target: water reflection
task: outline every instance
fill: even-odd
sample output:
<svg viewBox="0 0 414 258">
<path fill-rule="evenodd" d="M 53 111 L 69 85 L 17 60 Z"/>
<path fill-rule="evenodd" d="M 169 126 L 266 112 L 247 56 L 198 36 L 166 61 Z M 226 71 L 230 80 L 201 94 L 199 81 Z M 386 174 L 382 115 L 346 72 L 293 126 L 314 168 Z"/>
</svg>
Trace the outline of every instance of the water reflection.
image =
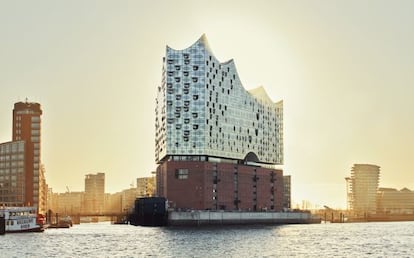
<svg viewBox="0 0 414 258">
<path fill-rule="evenodd" d="M 69 229 L 50 229 L 40 234 L 9 234 L 1 237 L 0 253 L 2 257 L 149 257 L 281 257 L 292 256 L 309 257 L 332 256 L 348 257 L 381 256 L 410 256 L 414 239 L 414 222 L 396 222 L 394 223 L 360 223 L 338 224 L 291 225 L 275 226 L 236 226 L 193 228 L 160 228 L 138 227 L 126 225 L 112 225 L 104 223 L 76 225 Z"/>
</svg>

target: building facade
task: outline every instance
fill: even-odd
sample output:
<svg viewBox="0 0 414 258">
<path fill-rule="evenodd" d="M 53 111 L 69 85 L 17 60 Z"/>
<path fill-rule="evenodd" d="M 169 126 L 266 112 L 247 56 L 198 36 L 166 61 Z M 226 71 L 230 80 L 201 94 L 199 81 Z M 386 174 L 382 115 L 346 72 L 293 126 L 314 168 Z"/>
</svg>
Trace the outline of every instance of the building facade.
<svg viewBox="0 0 414 258">
<path fill-rule="evenodd" d="M 102 213 L 105 209 L 104 205 L 105 201 L 105 173 L 98 173 L 96 174 L 87 174 L 85 177 L 84 206 L 84 212 L 88 213 L 89 212 L 93 214 L 98 214 Z"/>
<path fill-rule="evenodd" d="M 155 160 L 159 165 L 157 169 L 157 194 L 168 199 L 175 208 L 196 209 L 242 209 L 246 210 L 269 209 L 281 209 L 283 205 L 283 173 L 274 167 L 283 164 L 283 101 L 273 103 L 261 86 L 248 92 L 242 86 L 233 60 L 221 63 L 213 54 L 204 35 L 191 46 L 183 50 L 176 50 L 167 46 L 166 55 L 163 60 L 162 81 L 157 90 L 155 132 Z"/>
<path fill-rule="evenodd" d="M 203 35 L 198 41 L 188 48 L 183 50 L 175 50 L 167 46 L 166 55 L 163 60 L 162 82 L 157 91 L 156 110 L 156 132 L 155 157 L 157 164 L 170 156 L 189 155 L 219 157 L 236 160 L 242 160 L 250 153 L 255 154 L 253 161 L 270 164 L 283 164 L 283 101 L 273 103 L 262 87 L 249 91 L 244 89 L 239 78 L 233 60 L 221 63 L 213 55 L 208 45 L 207 38 Z"/>
<path fill-rule="evenodd" d="M 283 205 L 284 208 L 289 209 L 291 208 L 291 177 L 290 175 L 287 175 L 283 176 L 283 186 L 284 188 L 283 195 L 284 193 L 283 198 L 284 198 Z"/>
<path fill-rule="evenodd" d="M 47 186 L 45 176 L 45 170 L 41 163 L 41 118 L 42 112 L 40 103 L 30 102 L 27 101 L 23 102 L 14 103 L 12 127 L 12 141 L 7 143 L 1 144 L 2 153 L 0 159 L 0 185 L 4 186 L 3 190 L 0 190 L 0 201 L 3 205 L 34 206 L 38 208 L 38 212 L 43 214 L 46 212 Z"/>
<path fill-rule="evenodd" d="M 26 197 L 25 190 L 26 181 L 25 150 L 25 141 L 14 141 L 0 144 L 0 206 L 24 206 Z"/>
<path fill-rule="evenodd" d="M 123 196 L 122 192 L 112 193 L 114 194 L 106 193 L 105 196 L 105 213 L 113 213 L 122 212 L 124 211 L 123 202 Z"/>
<path fill-rule="evenodd" d="M 52 195 L 51 199 L 53 200 L 50 204 L 49 208 L 52 212 L 53 213 L 57 213 L 61 215 L 70 215 L 79 214 L 82 209 L 82 204 L 84 200 L 84 192 L 67 192 L 65 193 L 52 193 Z"/>
<path fill-rule="evenodd" d="M 45 214 L 47 211 L 47 204 L 48 190 L 48 186 L 46 182 L 46 178 L 45 174 L 46 174 L 44 163 L 40 165 L 39 176 L 39 199 L 38 203 L 39 211 L 41 214 Z"/>
<path fill-rule="evenodd" d="M 228 163 L 200 161 L 166 161 L 159 166 L 157 172 L 157 191 L 159 196 L 167 196 L 172 208 L 185 210 L 192 209 L 201 210 L 205 209 L 216 210 L 247 210 L 251 211 L 262 210 L 282 210 L 283 206 L 283 174 L 281 170 L 271 169 L 255 166 Z"/>
<path fill-rule="evenodd" d="M 404 188 L 400 190 L 393 188 L 379 188 L 378 192 L 377 201 L 377 207 L 378 213 L 387 214 L 414 214 L 414 192 L 407 188 Z"/>
<path fill-rule="evenodd" d="M 155 196 L 155 177 L 144 177 L 142 178 L 137 178 L 137 189 L 138 197 L 150 197 Z"/>
<path fill-rule="evenodd" d="M 44 205 L 39 205 L 40 201 L 46 197 L 41 196 L 39 195 L 44 192 L 41 190 L 41 119 L 42 111 L 39 103 L 29 102 L 18 102 L 14 104 L 13 115 L 13 130 L 12 137 L 13 141 L 18 141 L 22 140 L 25 141 L 25 204 L 30 206 L 33 205 L 38 207 L 40 214 L 46 207 L 40 207 Z"/>
<path fill-rule="evenodd" d="M 348 187 L 348 206 L 355 214 L 360 215 L 375 214 L 377 210 L 377 193 L 379 184 L 380 172 L 380 167 L 376 165 L 366 164 L 354 164 L 351 170 L 351 177 L 347 178 Z"/>
</svg>

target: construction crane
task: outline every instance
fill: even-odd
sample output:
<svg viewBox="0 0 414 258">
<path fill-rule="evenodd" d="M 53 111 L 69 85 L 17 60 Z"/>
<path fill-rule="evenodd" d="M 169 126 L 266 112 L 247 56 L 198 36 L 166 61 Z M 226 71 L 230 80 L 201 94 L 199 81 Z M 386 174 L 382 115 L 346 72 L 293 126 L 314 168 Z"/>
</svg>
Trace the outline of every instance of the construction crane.
<svg viewBox="0 0 414 258">
<path fill-rule="evenodd" d="M 328 206 L 324 205 L 324 207 L 327 211 L 328 210 L 334 211 L 334 209 L 333 209 Z"/>
<path fill-rule="evenodd" d="M 68 186 L 66 186 L 67 192 L 70 193 L 70 190 L 69 190 Z"/>
</svg>

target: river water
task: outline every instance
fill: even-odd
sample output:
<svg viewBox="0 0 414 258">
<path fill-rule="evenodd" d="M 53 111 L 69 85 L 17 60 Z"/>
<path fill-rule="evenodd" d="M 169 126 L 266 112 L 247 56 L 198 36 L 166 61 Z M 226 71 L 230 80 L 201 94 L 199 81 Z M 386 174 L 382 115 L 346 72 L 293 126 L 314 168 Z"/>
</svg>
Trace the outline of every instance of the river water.
<svg viewBox="0 0 414 258">
<path fill-rule="evenodd" d="M 389 222 L 385 223 L 358 223 L 264 226 L 236 226 L 193 228 L 161 228 L 139 227 L 127 225 L 112 225 L 108 223 L 95 223 L 76 225 L 69 229 L 48 229 L 43 233 L 8 234 L 0 236 L 0 257 L 171 257 L 296 257 L 414 257 L 414 222 Z"/>
</svg>

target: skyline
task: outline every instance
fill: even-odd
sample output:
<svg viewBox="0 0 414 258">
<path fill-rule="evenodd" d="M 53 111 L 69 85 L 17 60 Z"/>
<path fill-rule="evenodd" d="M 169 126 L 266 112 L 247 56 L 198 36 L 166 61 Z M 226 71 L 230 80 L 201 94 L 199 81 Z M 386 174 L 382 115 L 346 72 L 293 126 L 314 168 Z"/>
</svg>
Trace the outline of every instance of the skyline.
<svg viewBox="0 0 414 258">
<path fill-rule="evenodd" d="M 380 187 L 413 188 L 414 176 L 410 158 L 414 152 L 413 122 L 414 108 L 410 98 L 414 95 L 413 50 L 414 37 L 410 31 L 414 24 L 414 18 L 410 13 L 414 3 L 399 1 L 397 5 L 382 1 L 348 2 L 310 1 L 276 1 L 270 4 L 265 1 L 254 3 L 213 1 L 200 7 L 195 2 L 181 1 L 172 3 L 161 1 L 156 4 L 133 1 L 120 4 L 110 1 L 57 3 L 48 0 L 37 4 L 26 1 L 23 9 L 18 3 L 0 2 L 0 32 L 3 39 L 0 43 L 0 68 L 2 72 L 0 79 L 0 142 L 11 141 L 11 121 L 13 104 L 26 98 L 42 104 L 42 161 L 45 165 L 47 182 L 55 192 L 65 192 L 68 185 L 72 191 L 83 190 L 85 174 L 103 172 L 111 185 L 105 185 L 110 193 L 127 188 L 138 177 L 150 176 L 156 166 L 154 161 L 155 109 L 156 87 L 160 84 L 162 59 L 166 45 L 182 50 L 205 33 L 216 57 L 222 62 L 233 58 L 244 87 L 248 90 L 262 85 L 273 100 L 284 99 L 285 155 L 284 174 L 292 176 L 292 197 L 296 203 L 304 199 L 321 206 L 346 207 L 346 178 L 355 162 L 374 164 L 381 167 Z"/>
</svg>

